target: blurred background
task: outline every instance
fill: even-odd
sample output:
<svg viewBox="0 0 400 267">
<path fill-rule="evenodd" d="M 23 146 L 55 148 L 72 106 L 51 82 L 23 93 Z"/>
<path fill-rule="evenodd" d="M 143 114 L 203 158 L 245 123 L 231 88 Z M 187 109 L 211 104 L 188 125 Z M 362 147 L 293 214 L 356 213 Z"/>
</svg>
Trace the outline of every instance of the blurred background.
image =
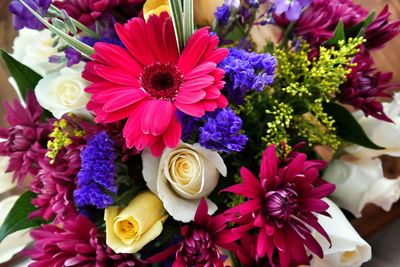
<svg viewBox="0 0 400 267">
<path fill-rule="evenodd" d="M 373 260 L 365 265 L 367 267 L 400 267 L 400 203 L 396 204 L 390 213 L 386 213 L 374 207 L 370 207 L 364 211 L 364 217 L 360 220 L 354 221 L 353 224 L 363 237 L 366 237 L 373 248 Z M 385 48 L 374 53 L 377 67 L 382 71 L 390 71 L 394 73 L 394 77 L 393 82 L 400 84 L 400 36 L 387 44 Z M 11 52 L 13 42 L 17 32 L 13 31 L 11 14 L 8 11 L 8 5 L 11 0 L 0 0 L 0 48 L 5 50 Z M 400 0 L 353 0 L 371 10 L 374 9 L 379 11 L 388 3 L 392 14 L 392 19 L 400 18 Z M 1 103 L 5 100 L 12 100 L 17 96 L 8 81 L 8 74 L 2 62 L 0 64 L 0 97 Z M 0 104 L 0 125 L 5 127 L 4 116 L 4 107 Z M 10 266 L 14 266 L 13 262 L 6 264 L 0 264 L 0 267 Z M 400 168 L 398 160 L 394 165 L 396 169 Z M 326 0 L 330 2 L 336 0 Z"/>
</svg>

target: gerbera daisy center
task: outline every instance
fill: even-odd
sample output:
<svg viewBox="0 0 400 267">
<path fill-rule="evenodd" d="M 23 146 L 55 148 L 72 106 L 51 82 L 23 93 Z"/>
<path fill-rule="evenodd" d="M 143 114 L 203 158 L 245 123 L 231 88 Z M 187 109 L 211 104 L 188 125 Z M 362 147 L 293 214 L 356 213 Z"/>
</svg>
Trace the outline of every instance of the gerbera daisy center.
<svg viewBox="0 0 400 267">
<path fill-rule="evenodd" d="M 175 65 L 169 63 L 163 64 L 159 63 L 155 63 L 144 68 L 143 72 L 140 77 L 140 82 L 143 89 L 155 99 L 169 100 L 173 100 L 178 93 L 180 88 L 183 81 L 183 75 Z"/>
</svg>

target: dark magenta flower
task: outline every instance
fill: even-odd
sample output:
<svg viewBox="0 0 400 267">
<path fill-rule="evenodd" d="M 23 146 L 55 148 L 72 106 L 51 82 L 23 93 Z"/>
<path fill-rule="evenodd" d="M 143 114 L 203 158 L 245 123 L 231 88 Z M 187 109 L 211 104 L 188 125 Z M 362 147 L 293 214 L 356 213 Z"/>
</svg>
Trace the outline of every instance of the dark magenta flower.
<svg viewBox="0 0 400 267">
<path fill-rule="evenodd" d="M 357 64 L 352 68 L 352 72 L 348 75 L 346 83 L 341 87 L 340 102 L 353 106 L 357 109 L 361 109 L 367 117 L 370 115 L 378 119 L 391 122 L 391 120 L 384 112 L 382 103 L 377 99 L 381 97 L 388 98 L 392 98 L 392 93 L 394 89 L 394 85 L 389 84 L 392 77 L 392 73 L 382 73 L 373 68 L 374 61 L 367 51 L 363 51 L 356 55 L 352 62 Z"/>
<path fill-rule="evenodd" d="M 114 8 L 119 5 L 120 0 L 58 0 L 54 1 L 54 5 L 61 9 L 64 9 L 68 14 L 70 16 L 87 26 L 91 25 L 98 19 L 103 15 L 109 12 Z"/>
<path fill-rule="evenodd" d="M 116 254 L 108 247 L 100 237 L 97 228 L 90 220 L 85 217 L 80 215 L 67 221 L 65 221 L 62 228 L 56 225 L 44 225 L 39 228 L 32 231 L 31 235 L 35 242 L 33 248 L 24 253 L 34 261 L 28 267 L 54 267 L 75 266 L 90 267 L 94 266 L 99 267 L 127 267 L 131 266 L 140 267 L 145 266 L 144 263 L 135 258 L 132 254 Z"/>
<path fill-rule="evenodd" d="M 41 22 L 26 8 L 17 0 L 12 0 L 9 6 L 9 10 L 13 15 L 13 23 L 14 29 L 19 30 L 25 27 L 31 29 L 40 30 L 45 28 L 42 22 Z M 43 16 L 47 11 L 52 1 L 50 0 L 25 0 L 25 3 L 38 13 Z"/>
<path fill-rule="evenodd" d="M 5 140 L 0 143 L 0 155 L 10 157 L 10 161 L 7 172 L 14 172 L 14 180 L 17 179 L 20 185 L 28 174 L 36 175 L 39 168 L 38 167 L 37 163 L 39 159 L 43 158 L 47 151 L 47 144 L 48 136 L 52 129 L 52 123 L 41 122 L 40 118 L 42 113 L 42 109 L 38 103 L 33 93 L 29 93 L 26 100 L 27 104 L 26 108 L 22 106 L 19 100 L 15 100 L 13 106 L 6 102 L 5 104 L 6 114 L 6 119 L 10 126 L 9 128 L 0 128 L 0 138 Z"/>
<path fill-rule="evenodd" d="M 368 11 L 359 5 L 355 4 L 352 0 L 339 0 L 335 1 L 317 0 L 313 0 L 310 6 L 306 9 L 304 11 L 296 23 L 293 30 L 296 35 L 303 38 L 313 45 L 318 45 L 332 37 L 337 26 L 340 20 L 342 20 L 346 28 L 350 27 L 360 22 L 368 15 Z M 278 25 L 285 27 L 287 27 L 289 23 L 284 16 L 276 16 L 275 19 Z"/>
<path fill-rule="evenodd" d="M 31 191 L 37 194 L 37 197 L 31 203 L 39 209 L 29 215 L 31 218 L 40 217 L 46 220 L 49 220 L 55 216 L 55 222 L 61 222 L 75 217 L 77 212 L 74 206 L 73 193 L 76 187 L 75 180 L 81 167 L 80 152 L 83 146 L 82 144 L 72 144 L 65 149 L 59 152 L 54 163 L 50 163 L 50 159 L 46 157 L 38 160 L 40 170 L 31 183 L 30 188 Z"/>
<path fill-rule="evenodd" d="M 329 215 L 325 212 L 329 206 L 322 199 L 334 191 L 335 186 L 327 183 L 316 185 L 319 179 L 319 170 L 326 165 L 321 161 L 309 161 L 304 153 L 291 153 L 289 159 L 281 160 L 277 158 L 275 145 L 270 145 L 263 154 L 260 170 L 260 178 L 258 179 L 247 169 L 243 167 L 240 172 L 244 183 L 233 185 L 223 191 L 229 192 L 247 197 L 248 201 L 230 209 L 226 213 L 236 217 L 238 221 L 246 227 L 259 230 L 256 246 L 256 255 L 260 258 L 267 256 L 272 264 L 278 257 L 281 267 L 295 266 L 310 263 L 305 247 L 320 257 L 323 257 L 322 249 L 311 233 L 313 228 L 328 240 L 330 238 L 318 222 L 316 214 Z"/>
<path fill-rule="evenodd" d="M 380 48 L 386 43 L 395 37 L 400 33 L 400 19 L 390 22 L 389 18 L 391 14 L 388 6 L 387 4 L 375 19 L 368 27 L 365 33 L 365 38 L 367 39 L 366 46 L 368 49 Z"/>
<path fill-rule="evenodd" d="M 197 209 L 194 220 L 194 225 L 192 226 L 186 225 L 181 228 L 182 241 L 166 250 L 148 259 L 151 262 L 159 262 L 167 259 L 174 254 L 176 257 L 172 267 L 185 267 L 189 266 L 200 267 L 204 266 L 215 267 L 223 267 L 224 258 L 221 252 L 220 247 L 232 251 L 238 248 L 232 243 L 242 236 L 244 232 L 241 228 L 231 229 L 227 229 L 227 222 L 225 216 L 222 214 L 212 217 L 208 213 L 208 206 L 206 200 L 202 199 Z"/>
</svg>

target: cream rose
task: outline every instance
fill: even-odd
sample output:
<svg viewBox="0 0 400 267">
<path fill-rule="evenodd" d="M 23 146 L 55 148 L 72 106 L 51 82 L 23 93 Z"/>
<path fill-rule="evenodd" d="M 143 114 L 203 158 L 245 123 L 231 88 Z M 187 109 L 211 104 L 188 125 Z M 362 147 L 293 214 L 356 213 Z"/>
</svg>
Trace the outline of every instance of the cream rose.
<svg viewBox="0 0 400 267">
<path fill-rule="evenodd" d="M 11 234 L 4 239 L 0 244 L 0 264 L 8 261 L 17 253 L 24 249 L 32 240 L 29 234 L 29 229 L 23 229 L 25 230 L 20 230 Z M 12 207 L 19 197 L 20 196 L 12 196 L 5 199 L 0 202 L 0 208 L 1 212 L 0 217 L 0 225 L 2 225 L 5 219 Z"/>
<path fill-rule="evenodd" d="M 347 147 L 345 150 L 354 156 L 361 158 L 370 158 L 379 156 L 384 154 L 396 157 L 400 157 L 400 93 L 396 93 L 392 102 L 387 103 L 383 103 L 384 111 L 393 122 L 394 123 L 379 120 L 371 116 L 367 117 L 360 111 L 353 112 L 353 115 L 360 124 L 370 139 L 375 143 L 385 148 L 382 150 L 375 150 L 356 145 Z"/>
<path fill-rule="evenodd" d="M 400 178 L 394 179 L 388 179 L 384 177 L 381 159 L 362 159 L 354 161 L 335 160 L 331 162 L 323 175 L 325 180 L 335 184 L 336 188 L 335 192 L 331 195 L 331 199 L 339 206 L 351 212 L 357 217 L 361 217 L 361 212 L 366 204 L 372 203 L 382 208 L 388 212 L 391 207 L 400 197 Z"/>
<path fill-rule="evenodd" d="M 46 75 L 38 84 L 35 89 L 35 94 L 40 105 L 51 112 L 58 120 L 65 114 L 71 112 L 80 117 L 90 117 L 90 113 L 86 109 L 86 105 L 90 98 L 90 95 L 84 92 L 85 87 L 86 87 L 90 84 L 80 76 L 84 69 L 84 63 L 81 63 L 71 68 L 64 68 L 59 71 Z"/>
<path fill-rule="evenodd" d="M 106 244 L 117 253 L 135 253 L 142 249 L 147 244 L 160 235 L 163 229 L 163 222 L 168 218 L 161 202 L 153 193 L 146 191 L 136 196 L 125 208 L 113 207 L 109 207 L 105 210 L 106 234 Z"/>
<path fill-rule="evenodd" d="M 15 38 L 13 46 L 13 52 L 12 56 L 20 62 L 29 67 L 35 71 L 39 74 L 43 76 L 52 71 L 59 69 L 63 64 L 55 64 L 49 62 L 49 57 L 53 55 L 60 55 L 56 47 L 53 47 L 53 40 L 51 36 L 51 32 L 47 29 L 40 31 L 27 29 L 23 29 L 19 31 L 19 35 Z"/>
<path fill-rule="evenodd" d="M 318 221 L 329 236 L 332 243 L 332 248 L 326 239 L 318 233 L 315 232 L 314 235 L 323 250 L 324 258 L 322 259 L 316 256 L 314 256 L 310 264 L 311 267 L 356 267 L 360 266 L 371 259 L 371 247 L 359 235 L 352 226 L 338 207 L 333 202 L 328 199 L 323 199 L 329 206 L 328 212 L 332 218 L 324 216 L 318 216 Z"/>
<path fill-rule="evenodd" d="M 169 214 L 176 220 L 187 222 L 192 221 L 201 198 L 206 197 L 212 192 L 218 183 L 220 173 L 225 177 L 227 173 L 227 169 L 222 159 L 217 152 L 211 151 L 201 147 L 199 144 L 192 145 L 181 143 L 178 147 L 172 150 L 167 148 L 160 158 L 153 157 L 148 149 L 142 152 L 143 168 L 143 175 L 150 190 L 159 196 Z M 218 208 L 214 203 L 207 199 L 210 214 L 214 213 Z"/>
</svg>

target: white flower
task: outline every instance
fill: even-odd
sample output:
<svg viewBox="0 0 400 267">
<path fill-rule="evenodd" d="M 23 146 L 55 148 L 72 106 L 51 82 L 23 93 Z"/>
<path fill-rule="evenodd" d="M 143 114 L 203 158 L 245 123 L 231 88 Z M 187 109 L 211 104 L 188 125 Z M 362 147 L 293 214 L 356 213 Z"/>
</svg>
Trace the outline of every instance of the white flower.
<svg viewBox="0 0 400 267">
<path fill-rule="evenodd" d="M 16 185 L 17 184 L 13 183 L 13 173 L 7 172 L 6 171 L 8 167 L 10 158 L 6 156 L 0 156 L 0 194 L 5 192 L 15 187 Z"/>
<path fill-rule="evenodd" d="M 383 103 L 385 113 L 394 123 L 379 120 L 371 116 L 367 117 L 360 111 L 354 112 L 353 114 L 360 124 L 369 138 L 376 144 L 385 148 L 382 150 L 375 150 L 356 145 L 346 148 L 347 152 L 359 158 L 370 158 L 379 156 L 384 154 L 396 157 L 400 157 L 400 93 L 395 93 L 393 102 Z"/>
<path fill-rule="evenodd" d="M 318 221 L 330 237 L 332 244 L 331 248 L 328 241 L 317 232 L 314 233 L 316 239 L 323 249 L 324 256 L 323 260 L 316 256 L 313 257 L 310 264 L 311 267 L 357 267 L 371 259 L 371 247 L 359 235 L 352 226 L 338 207 L 333 202 L 328 199 L 323 199 L 329 205 L 329 209 L 326 211 L 333 217 L 331 218 L 324 216 L 318 216 Z"/>
<path fill-rule="evenodd" d="M 182 143 L 173 150 L 167 148 L 160 158 L 153 157 L 148 149 L 142 152 L 143 168 L 143 175 L 149 189 L 159 197 L 163 203 L 166 210 L 175 220 L 186 222 L 192 221 L 201 198 L 206 197 L 212 192 L 218 183 L 219 173 L 226 177 L 227 171 L 226 166 L 218 153 L 201 147 L 199 144 L 191 145 Z M 207 199 L 210 214 L 214 213 L 218 208 L 214 203 Z"/>
<path fill-rule="evenodd" d="M 81 77 L 84 67 L 84 63 L 81 63 L 71 68 L 64 67 L 59 71 L 46 75 L 38 84 L 35 89 L 35 94 L 40 105 L 53 113 L 54 117 L 60 119 L 65 114 L 71 112 L 78 116 L 90 117 L 90 113 L 85 109 L 86 105 L 90 98 L 89 94 L 85 93 L 84 89 L 90 84 Z"/>
<path fill-rule="evenodd" d="M 0 244 L 0 263 L 8 262 L 15 254 L 19 252 L 27 246 L 32 240 L 29 234 L 29 229 L 24 229 L 11 234 L 4 239 Z M 5 199 L 0 202 L 0 225 L 4 223 L 5 218 L 18 198 L 20 196 L 12 196 Z"/>
<path fill-rule="evenodd" d="M 50 31 L 46 29 L 41 31 L 27 29 L 23 29 L 19 31 L 19 35 L 15 38 L 13 46 L 13 57 L 23 64 L 29 67 L 35 71 L 42 76 L 61 67 L 63 64 L 55 64 L 49 62 L 49 56 L 56 55 L 60 54 L 57 49 L 58 48 L 52 46 L 53 42 Z"/>
<path fill-rule="evenodd" d="M 388 179 L 384 177 L 381 160 L 379 159 L 360 159 L 362 160 L 352 161 L 334 160 L 328 167 L 323 176 L 325 180 L 335 184 L 336 188 L 335 192 L 331 195 L 331 199 L 339 206 L 353 213 L 355 216 L 360 217 L 362 210 L 367 203 L 372 203 L 379 206 L 388 212 L 391 207 L 400 197 L 400 177 L 396 179 Z"/>
</svg>

